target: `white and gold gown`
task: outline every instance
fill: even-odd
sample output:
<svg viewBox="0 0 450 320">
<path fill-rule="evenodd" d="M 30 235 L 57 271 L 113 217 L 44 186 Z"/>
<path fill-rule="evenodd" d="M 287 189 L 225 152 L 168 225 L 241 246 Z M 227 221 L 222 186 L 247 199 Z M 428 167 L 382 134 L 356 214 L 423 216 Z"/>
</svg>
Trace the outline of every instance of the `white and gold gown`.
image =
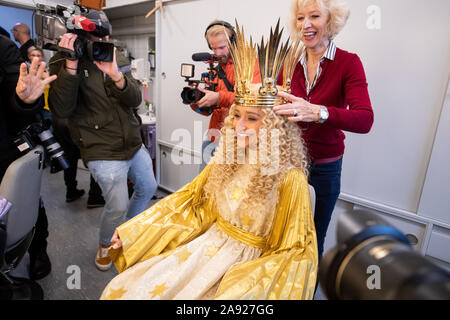
<svg viewBox="0 0 450 320">
<path fill-rule="evenodd" d="M 305 175 L 298 169 L 290 169 L 278 187 L 269 194 L 264 203 L 255 203 L 250 210 L 242 210 L 241 201 L 247 197 L 246 191 L 252 174 L 250 169 L 244 166 L 216 196 L 216 201 L 208 200 L 202 202 L 202 190 L 211 168 L 210 164 L 193 181 L 118 228 L 123 245 L 120 249 L 109 251 L 119 273 L 104 289 L 101 299 L 291 299 L 312 299 L 316 283 L 317 269 L 317 246 L 308 185 Z"/>
</svg>

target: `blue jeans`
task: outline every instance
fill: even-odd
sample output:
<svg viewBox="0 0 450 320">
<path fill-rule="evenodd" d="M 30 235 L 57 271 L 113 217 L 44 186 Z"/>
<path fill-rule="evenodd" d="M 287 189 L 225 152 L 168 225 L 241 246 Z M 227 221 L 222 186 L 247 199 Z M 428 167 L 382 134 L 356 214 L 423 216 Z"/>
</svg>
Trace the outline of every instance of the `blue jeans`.
<svg viewBox="0 0 450 320">
<path fill-rule="evenodd" d="M 146 148 L 143 144 L 136 154 L 129 160 L 118 161 L 114 160 L 107 160 L 89 161 L 87 164 L 92 175 L 102 190 L 103 196 L 105 200 L 105 205 L 101 216 L 100 237 L 99 241 L 101 245 L 111 245 L 110 240 L 116 228 L 125 221 L 132 218 L 148 208 L 148 202 L 156 191 L 157 185 L 153 172 L 152 161 Z M 134 191 L 130 201 L 128 195 L 127 178 L 134 184 Z M 126 219 L 124 219 L 126 213 Z"/>
<path fill-rule="evenodd" d="M 322 257 L 324 248 L 324 243 L 331 216 L 340 192 L 341 180 L 342 158 L 334 162 L 319 164 L 312 163 L 310 169 L 309 182 L 314 188 L 316 196 L 314 218 L 317 237 L 319 260 Z"/>
<path fill-rule="evenodd" d="M 213 142 L 212 142 L 208 139 L 206 139 L 202 144 L 202 151 L 201 156 L 202 154 L 202 163 L 201 163 L 199 172 L 202 172 L 203 170 L 209 162 L 215 151 L 218 145 L 217 143 Z"/>
</svg>

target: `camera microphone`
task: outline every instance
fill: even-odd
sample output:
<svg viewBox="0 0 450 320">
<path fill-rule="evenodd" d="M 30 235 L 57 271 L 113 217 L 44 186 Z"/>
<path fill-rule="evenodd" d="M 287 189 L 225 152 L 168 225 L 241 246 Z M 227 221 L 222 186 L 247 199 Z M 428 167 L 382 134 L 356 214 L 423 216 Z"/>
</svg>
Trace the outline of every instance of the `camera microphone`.
<svg viewBox="0 0 450 320">
<path fill-rule="evenodd" d="M 211 54 L 207 52 L 201 52 L 199 53 L 194 53 L 192 56 L 192 60 L 195 61 L 217 61 L 221 59 L 218 56 Z"/>
</svg>

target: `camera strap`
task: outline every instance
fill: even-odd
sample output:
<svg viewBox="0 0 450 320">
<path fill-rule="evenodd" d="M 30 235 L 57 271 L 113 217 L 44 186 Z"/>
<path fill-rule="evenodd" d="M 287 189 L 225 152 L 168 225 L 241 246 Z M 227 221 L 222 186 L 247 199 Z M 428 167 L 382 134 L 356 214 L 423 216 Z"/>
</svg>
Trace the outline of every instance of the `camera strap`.
<svg viewBox="0 0 450 320">
<path fill-rule="evenodd" d="M 219 79 L 221 79 L 224 83 L 227 88 L 228 91 L 233 92 L 234 92 L 234 88 L 233 87 L 229 82 L 224 71 L 220 65 L 219 65 L 214 68 L 218 75 Z"/>
</svg>

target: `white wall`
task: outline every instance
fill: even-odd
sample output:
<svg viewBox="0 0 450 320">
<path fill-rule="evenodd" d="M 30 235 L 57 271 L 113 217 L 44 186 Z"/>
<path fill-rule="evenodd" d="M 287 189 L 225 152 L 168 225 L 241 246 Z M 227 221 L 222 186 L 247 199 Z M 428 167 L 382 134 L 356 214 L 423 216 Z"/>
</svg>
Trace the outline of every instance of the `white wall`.
<svg viewBox="0 0 450 320">
<path fill-rule="evenodd" d="M 347 148 L 343 166 L 342 193 L 364 200 L 368 200 L 414 213 L 418 212 L 418 207 L 443 101 L 447 87 L 450 65 L 449 52 L 450 26 L 448 15 L 450 11 L 450 2 L 446 0 L 436 0 L 424 2 L 405 0 L 388 1 L 380 0 L 347 1 L 353 11 L 346 27 L 336 40 L 337 45 L 349 51 L 358 53 L 364 64 L 369 86 L 369 90 L 375 115 L 375 122 L 369 135 L 361 135 L 348 133 L 346 141 Z M 375 4 L 380 10 L 380 29 L 370 29 L 365 26 L 369 16 L 365 10 Z M 433 19 L 425 23 L 417 23 L 423 19 L 424 12 L 433 12 Z"/>
</svg>

